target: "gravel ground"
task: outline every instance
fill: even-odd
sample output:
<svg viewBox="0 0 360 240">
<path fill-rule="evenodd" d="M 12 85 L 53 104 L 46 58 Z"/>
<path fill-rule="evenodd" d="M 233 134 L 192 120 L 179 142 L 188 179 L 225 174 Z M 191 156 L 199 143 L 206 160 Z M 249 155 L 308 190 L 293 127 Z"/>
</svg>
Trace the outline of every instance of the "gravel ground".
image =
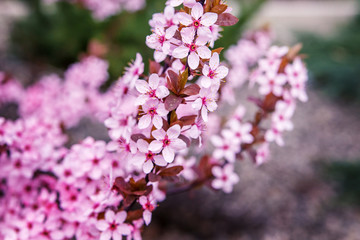
<svg viewBox="0 0 360 240">
<path fill-rule="evenodd" d="M 360 158 L 360 120 L 360 109 L 355 106 L 350 106 L 330 101 L 320 93 L 309 89 L 309 102 L 305 104 L 299 104 L 294 118 L 295 126 L 294 131 L 285 135 L 286 145 L 283 149 L 273 145 L 271 160 L 266 164 L 260 167 L 255 167 L 248 159 L 238 164 L 238 170 L 241 180 L 232 194 L 228 195 L 217 193 L 204 189 L 168 198 L 154 213 L 153 222 L 150 227 L 146 229 L 144 238 L 161 240 L 230 239 L 248 240 L 252 239 L 277 240 L 303 240 L 307 239 L 326 240 L 352 240 L 359 239 L 360 233 L 360 213 L 358 208 L 339 204 L 336 200 L 336 193 L 332 183 L 327 182 L 321 175 L 321 166 L 332 161 L 331 159 L 346 160 Z M 0 69 L 1 67 L 1 50 L 5 49 L 6 34 L 9 24 L 13 18 L 6 14 L 3 3 L 0 2 Z"/>
</svg>

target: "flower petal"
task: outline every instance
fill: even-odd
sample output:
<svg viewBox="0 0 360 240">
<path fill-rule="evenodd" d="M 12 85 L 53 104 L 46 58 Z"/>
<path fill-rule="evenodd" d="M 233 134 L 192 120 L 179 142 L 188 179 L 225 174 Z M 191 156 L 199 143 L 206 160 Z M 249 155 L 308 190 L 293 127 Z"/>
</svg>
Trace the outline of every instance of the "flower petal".
<svg viewBox="0 0 360 240">
<path fill-rule="evenodd" d="M 222 79 L 226 77 L 228 75 L 229 71 L 229 69 L 228 68 L 224 66 L 219 66 L 221 67 L 218 67 L 216 71 L 214 72 L 216 72 L 216 76 L 218 79 Z"/>
<path fill-rule="evenodd" d="M 218 14 L 210 12 L 208 12 L 204 14 L 201 18 L 201 19 L 200 23 L 205 26 L 208 27 L 209 27 L 214 24 L 216 23 L 214 22 L 216 22 L 218 18 Z"/>
<path fill-rule="evenodd" d="M 191 52 L 188 58 L 188 63 L 190 68 L 192 69 L 196 69 L 199 65 L 199 61 L 200 61 L 199 57 L 195 52 Z"/>
<path fill-rule="evenodd" d="M 191 15 L 194 19 L 198 20 L 203 14 L 204 9 L 203 8 L 202 4 L 200 3 L 196 3 L 193 7 L 191 11 Z"/>
<path fill-rule="evenodd" d="M 149 85 L 146 81 L 142 80 L 137 80 L 135 84 L 135 89 L 136 87 L 137 91 L 143 94 L 147 93 L 150 89 L 149 90 Z"/>
<path fill-rule="evenodd" d="M 219 58 L 219 54 L 216 52 L 215 51 L 210 59 L 209 64 L 209 65 L 212 70 L 218 69 L 217 68 L 219 65 L 220 60 Z"/>
<path fill-rule="evenodd" d="M 149 160 L 147 161 L 143 164 L 143 169 L 144 173 L 148 174 L 149 173 L 150 173 L 153 168 L 153 166 L 154 166 L 152 161 Z"/>
<path fill-rule="evenodd" d="M 211 56 L 211 51 L 208 47 L 204 46 L 200 46 L 197 48 L 197 52 L 200 58 L 205 59 L 209 59 Z"/>
<path fill-rule="evenodd" d="M 157 141 L 156 140 L 152 141 L 149 145 L 149 150 L 154 153 L 156 153 L 160 152 L 163 146 L 163 143 L 161 141 Z"/>
<path fill-rule="evenodd" d="M 188 14 L 184 12 L 181 12 L 177 13 L 177 16 L 179 21 L 182 25 L 187 26 L 193 23 L 192 17 Z"/>
<path fill-rule="evenodd" d="M 154 90 L 158 87 L 159 83 L 160 80 L 158 75 L 156 74 L 151 74 L 149 78 L 149 87 Z"/>
<path fill-rule="evenodd" d="M 177 136 L 179 136 L 181 132 L 181 128 L 179 124 L 177 124 L 171 127 L 167 130 L 167 134 L 170 140 L 171 139 L 175 139 L 179 137 Z"/>
<path fill-rule="evenodd" d="M 172 55 L 173 57 L 181 59 L 186 57 L 187 56 L 189 52 L 189 48 L 183 45 L 181 46 L 180 46 L 174 49 L 174 52 L 173 50 Z"/>
<path fill-rule="evenodd" d="M 156 165 L 161 166 L 166 166 L 167 164 L 167 163 L 164 159 L 162 155 L 155 155 L 154 157 L 154 161 Z"/>
<path fill-rule="evenodd" d="M 175 155 L 174 151 L 168 146 L 164 148 L 162 152 L 162 154 L 166 162 L 170 163 L 173 162 Z"/>
<path fill-rule="evenodd" d="M 147 114 L 143 116 L 139 119 L 139 121 L 138 125 L 139 129 L 144 129 L 148 127 L 149 127 L 149 126 L 151 122 L 151 116 Z"/>
</svg>

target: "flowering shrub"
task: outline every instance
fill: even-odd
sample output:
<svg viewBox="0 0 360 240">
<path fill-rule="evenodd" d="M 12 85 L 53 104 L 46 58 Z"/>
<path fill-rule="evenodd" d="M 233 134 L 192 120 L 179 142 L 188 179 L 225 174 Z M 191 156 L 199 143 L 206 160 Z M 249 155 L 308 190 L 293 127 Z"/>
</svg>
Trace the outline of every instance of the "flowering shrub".
<svg viewBox="0 0 360 240">
<path fill-rule="evenodd" d="M 63 79 L 55 75 L 46 76 L 33 86 L 24 89 L 13 79 L 4 74 L 0 75 L 0 91 L 5 93 L 0 102 L 18 101 L 21 119 L 13 121 L 0 118 L 0 210 L 0 237 L 4 239 L 122 239 L 123 235 L 130 239 L 141 239 L 141 230 L 151 222 L 152 213 L 166 196 L 204 185 L 230 194 L 239 178 L 235 171 L 235 162 L 248 154 L 258 166 L 268 160 L 269 144 L 275 142 L 280 146 L 284 145 L 283 133 L 293 129 L 291 118 L 294 112 L 297 100 L 306 101 L 305 84 L 307 80 L 306 69 L 298 55 L 300 48 L 270 47 L 271 39 L 267 31 L 251 32 L 225 53 L 228 63 L 219 62 L 222 48 L 212 49 L 213 44 L 220 36 L 221 26 L 229 26 L 237 23 L 237 18 L 230 14 L 231 10 L 223 1 L 168 0 L 164 13 L 155 13 L 150 21 L 153 33 L 146 38 L 147 45 L 154 50 L 154 61 L 149 61 L 149 75 L 144 74 L 143 58 L 139 53 L 111 90 L 105 94 L 98 91 L 99 87 L 107 78 L 107 62 L 90 55 L 67 70 Z M 99 141 L 89 137 L 70 147 L 66 148 L 68 137 L 66 130 L 77 125 L 83 117 L 92 117 L 104 123 L 108 130 L 110 142 Z M 258 109 L 253 118 L 246 119 L 245 108 L 236 103 L 236 92 L 248 78 L 251 86 L 259 86 L 259 97 L 249 97 L 256 105 Z M 215 112 L 226 105 L 232 106 L 234 111 L 231 115 L 221 116 Z M 183 9 L 175 8 L 183 4 Z"/>
<path fill-rule="evenodd" d="M 68 1 L 82 5 L 86 8 L 90 10 L 95 18 L 99 20 L 104 20 L 104 19 L 113 15 L 117 14 L 123 10 L 129 11 L 132 12 L 140 10 L 145 7 L 145 0 L 133 0 L 129 1 L 125 0 L 100 0 L 102 1 L 94 0 L 65 0 Z M 52 3 L 60 0 L 44 0 L 44 2 L 48 3 Z"/>
</svg>

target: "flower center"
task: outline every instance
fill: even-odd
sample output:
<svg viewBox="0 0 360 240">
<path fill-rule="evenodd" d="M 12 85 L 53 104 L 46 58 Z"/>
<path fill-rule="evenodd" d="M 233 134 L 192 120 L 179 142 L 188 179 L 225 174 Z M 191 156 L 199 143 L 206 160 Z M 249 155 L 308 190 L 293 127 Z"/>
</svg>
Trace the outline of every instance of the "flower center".
<svg viewBox="0 0 360 240">
<path fill-rule="evenodd" d="M 208 76 L 209 77 L 212 79 L 214 78 L 216 74 L 215 75 L 215 71 L 210 70 Z"/>
<path fill-rule="evenodd" d="M 165 36 L 159 36 L 159 42 L 162 46 L 165 41 Z"/>
<path fill-rule="evenodd" d="M 157 114 L 156 109 L 157 108 L 152 107 L 154 108 L 150 108 L 148 112 L 149 115 L 153 116 Z"/>
<path fill-rule="evenodd" d="M 156 97 L 156 90 L 153 90 L 153 89 L 148 92 L 149 97 L 153 98 Z"/>
<path fill-rule="evenodd" d="M 203 97 L 202 100 L 202 104 L 205 105 L 206 105 L 207 101 L 206 97 Z"/>
<path fill-rule="evenodd" d="M 117 226 L 114 221 L 113 223 L 111 223 L 109 228 L 111 228 L 109 229 L 113 231 L 117 229 Z"/>
<path fill-rule="evenodd" d="M 165 139 L 163 141 L 163 147 L 169 146 L 171 142 L 170 139 L 169 140 L 167 136 L 165 136 Z"/>
<path fill-rule="evenodd" d="M 154 155 L 150 150 L 146 155 L 146 162 L 148 160 L 152 160 Z"/>
<path fill-rule="evenodd" d="M 199 20 L 195 20 L 193 23 L 193 25 L 195 28 L 199 28 L 200 26 L 201 25 Z"/>
<path fill-rule="evenodd" d="M 197 47 L 195 43 L 192 43 L 189 47 L 189 48 L 191 52 L 195 52 L 197 49 Z"/>
</svg>

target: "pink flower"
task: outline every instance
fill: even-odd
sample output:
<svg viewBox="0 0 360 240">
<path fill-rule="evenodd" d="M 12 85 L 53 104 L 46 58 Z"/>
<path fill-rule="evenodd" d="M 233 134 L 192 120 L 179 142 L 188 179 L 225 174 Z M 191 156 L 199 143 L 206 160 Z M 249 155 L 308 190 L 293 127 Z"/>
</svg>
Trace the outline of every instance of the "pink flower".
<svg viewBox="0 0 360 240">
<path fill-rule="evenodd" d="M 172 26 L 178 25 L 179 23 L 174 7 L 170 6 L 166 6 L 163 14 L 161 13 L 157 13 L 153 14 L 153 18 L 151 19 L 149 23 L 151 27 L 155 28 L 158 27 L 168 28 Z"/>
<path fill-rule="evenodd" d="M 198 36 L 204 36 L 208 38 L 212 35 L 212 33 L 209 27 L 212 25 L 214 25 L 218 18 L 217 14 L 212 12 L 208 12 L 204 14 L 204 9 L 201 3 L 196 3 L 193 7 L 191 11 L 191 15 L 188 14 L 184 12 L 180 12 L 179 11 L 178 16 L 180 23 L 193 31 L 197 31 Z"/>
<path fill-rule="evenodd" d="M 228 161 L 232 163 L 235 162 L 236 156 L 237 153 L 240 152 L 240 144 L 229 137 L 228 138 L 224 136 L 224 138 L 223 138 L 219 136 L 215 135 L 210 138 L 211 142 L 216 148 L 213 154 L 214 158 L 219 159 L 225 158 Z M 226 131 L 225 134 L 226 136 Z"/>
<path fill-rule="evenodd" d="M 229 124 L 228 124 L 231 130 L 227 129 L 225 129 L 223 130 L 225 135 L 225 132 L 228 132 L 228 136 L 232 135 L 235 138 L 233 139 L 237 141 L 241 144 L 243 143 L 247 143 L 248 144 L 253 142 L 254 138 L 251 134 L 250 132 L 251 132 L 253 128 L 251 124 L 249 123 L 242 123 L 236 120 L 229 121 Z"/>
<path fill-rule="evenodd" d="M 121 211 L 116 214 L 111 210 L 110 209 L 106 211 L 104 220 L 99 220 L 96 224 L 96 228 L 102 232 L 100 236 L 100 240 L 110 240 L 111 238 L 116 239 L 122 239 L 122 235 L 129 235 L 131 231 L 131 229 L 129 225 L 124 223 L 125 220 L 127 215 L 125 211 Z"/>
<path fill-rule="evenodd" d="M 142 94 L 137 98 L 137 99 L 135 103 L 137 105 L 142 105 L 149 99 L 153 98 L 162 99 L 168 96 L 169 92 L 168 88 L 162 85 L 160 85 L 160 79 L 158 75 L 156 74 L 151 74 L 149 78 L 149 82 L 147 83 L 148 82 L 142 80 L 138 80 L 135 85 L 137 91 Z"/>
<path fill-rule="evenodd" d="M 201 84 L 204 88 L 208 88 L 213 84 L 219 85 L 220 84 L 220 80 L 225 78 L 228 74 L 229 71 L 227 67 L 223 66 L 219 66 L 220 61 L 219 56 L 219 54 L 215 52 L 211 58 L 210 57 L 209 65 L 204 65 L 202 72 L 204 76 L 204 77 L 201 78 Z"/>
<path fill-rule="evenodd" d="M 149 148 L 149 143 L 142 139 L 137 140 L 137 146 L 139 150 L 139 152 L 133 157 L 134 164 L 138 165 L 142 165 L 143 172 L 147 174 L 150 173 L 154 166 L 154 163 L 159 166 L 166 166 L 167 164 L 162 155 L 157 155 L 160 151 L 160 149 L 156 151 L 150 151 Z"/>
<path fill-rule="evenodd" d="M 140 219 L 133 221 L 131 227 L 131 234 L 127 236 L 127 240 L 142 240 L 141 233 L 141 229 L 144 223 L 145 222 L 141 219 Z"/>
<path fill-rule="evenodd" d="M 217 108 L 216 100 L 217 98 L 217 93 L 210 88 L 201 88 L 199 94 L 198 98 L 193 102 L 192 107 L 196 110 L 200 111 L 201 109 L 201 116 L 205 123 L 206 122 L 208 121 L 208 111 L 212 112 L 216 110 Z"/>
<path fill-rule="evenodd" d="M 129 85 L 129 86 L 131 90 L 134 86 L 137 79 L 138 80 L 140 76 L 144 71 L 144 65 L 142 57 L 139 53 L 138 54 L 137 52 L 135 61 L 134 61 L 126 68 L 126 71 L 122 79 L 124 82 L 124 83 Z"/>
<path fill-rule="evenodd" d="M 259 91 L 261 95 L 266 95 L 270 93 L 272 93 L 277 96 L 282 96 L 284 88 L 284 86 L 287 80 L 286 76 L 283 74 L 278 74 L 277 71 L 267 71 L 265 75 L 260 75 L 257 79 L 257 81 L 260 85 Z"/>
<path fill-rule="evenodd" d="M 156 201 L 151 195 L 147 197 L 146 196 L 142 196 L 139 198 L 139 202 L 141 205 L 144 211 L 143 214 L 143 218 L 145 222 L 146 225 L 149 225 L 151 221 L 152 216 L 152 212 L 156 207 Z"/>
<path fill-rule="evenodd" d="M 270 153 L 269 145 L 268 143 L 264 143 L 257 149 L 255 158 L 256 164 L 257 166 L 261 165 L 267 161 L 269 157 Z"/>
<path fill-rule="evenodd" d="M 211 186 L 215 189 L 221 189 L 226 193 L 231 193 L 233 189 L 233 185 L 234 185 L 239 182 L 239 178 L 237 174 L 235 173 L 234 172 L 234 166 L 231 164 L 227 164 L 222 168 L 218 166 L 214 166 L 212 169 L 212 174 L 214 175 L 215 179 L 212 181 Z"/>
<path fill-rule="evenodd" d="M 176 26 L 171 26 L 171 27 L 165 30 L 164 28 L 160 27 L 156 27 L 151 35 L 146 37 L 146 43 L 149 48 L 155 49 L 154 56 L 155 61 L 158 62 L 162 62 L 170 52 L 171 48 L 171 41 L 170 41 L 173 37 L 178 27 Z"/>
<path fill-rule="evenodd" d="M 170 163 L 173 162 L 175 156 L 175 152 L 178 151 L 182 150 L 186 148 L 186 143 L 182 140 L 178 138 L 181 132 L 181 128 L 178 124 L 171 127 L 166 132 L 162 129 L 152 131 L 152 135 L 156 140 L 152 141 L 149 146 L 149 150 L 153 152 L 156 152 L 161 150 L 162 148 L 162 154 L 166 162 Z"/>
<path fill-rule="evenodd" d="M 294 98 L 298 98 L 300 101 L 305 102 L 309 99 L 308 98 L 305 87 L 306 83 L 308 79 L 307 72 L 307 70 L 302 62 L 300 58 L 296 58 L 293 63 L 294 64 L 288 64 L 285 69 L 285 72 L 288 78 L 288 82 L 290 83 L 291 87 L 290 93 Z"/>
<path fill-rule="evenodd" d="M 196 0 L 167 0 L 166 4 L 171 6 L 174 7 L 181 6 L 179 5 L 184 4 L 184 6 L 188 7 L 190 8 L 194 6 L 196 2 Z"/>
<path fill-rule="evenodd" d="M 267 142 L 271 142 L 275 141 L 279 146 L 283 146 L 284 145 L 284 141 L 282 137 L 282 132 L 279 128 L 275 123 L 273 123 L 271 129 L 267 130 L 265 134 L 265 139 Z"/>
<path fill-rule="evenodd" d="M 158 129 L 160 129 L 163 125 L 163 117 L 167 116 L 168 112 L 165 108 L 164 104 L 160 102 L 156 99 L 149 99 L 142 107 L 142 111 L 143 109 L 144 114 L 139 120 L 139 121 L 138 125 L 139 129 L 144 129 L 150 126 L 151 122 Z"/>
<path fill-rule="evenodd" d="M 293 115 L 295 110 L 295 106 L 294 104 L 290 105 L 283 101 L 278 101 L 275 108 L 275 111 L 272 116 L 272 121 L 277 127 L 280 131 L 291 131 L 294 127 L 292 121 L 291 123 L 291 118 Z"/>
<path fill-rule="evenodd" d="M 195 69 L 199 66 L 200 58 L 203 59 L 209 59 L 211 56 L 211 52 L 209 48 L 204 45 L 207 43 L 207 39 L 204 37 L 200 36 L 196 38 L 195 42 L 193 42 L 195 34 L 195 33 L 192 29 L 186 28 L 181 31 L 182 39 L 184 43 L 185 44 L 178 46 L 180 47 L 175 48 L 172 54 L 173 57 L 181 59 L 187 57 L 188 62 L 189 66 L 191 69 Z"/>
</svg>

